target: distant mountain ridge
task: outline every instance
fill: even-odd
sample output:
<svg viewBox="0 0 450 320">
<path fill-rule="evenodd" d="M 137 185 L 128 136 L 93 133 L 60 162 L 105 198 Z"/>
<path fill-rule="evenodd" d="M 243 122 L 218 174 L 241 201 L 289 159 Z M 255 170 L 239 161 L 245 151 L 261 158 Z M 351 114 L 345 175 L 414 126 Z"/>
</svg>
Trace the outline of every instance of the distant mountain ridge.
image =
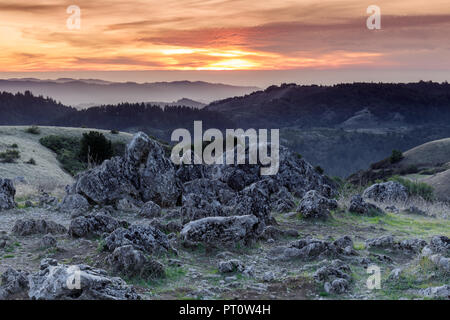
<svg viewBox="0 0 450 320">
<path fill-rule="evenodd" d="M 382 127 L 398 127 L 400 122 L 410 125 L 415 125 L 427 123 L 438 124 L 450 124 L 450 87 L 449 83 L 418 82 L 403 84 L 373 83 L 364 83 L 342 84 L 331 86 L 302 86 L 294 84 L 286 84 L 279 86 L 272 86 L 263 91 L 259 91 L 240 97 L 229 98 L 211 103 L 205 109 L 229 114 L 231 118 L 243 126 L 266 127 L 342 127 L 349 126 L 353 128 Z"/>
<path fill-rule="evenodd" d="M 31 78 L 24 79 L 16 79 L 0 80 L 0 91 L 4 91 L 13 93 L 29 91 L 36 95 L 48 96 L 66 105 L 74 106 L 112 104 L 116 104 L 125 102 L 134 103 L 146 101 L 160 101 L 169 103 L 175 101 L 185 98 L 203 103 L 207 103 L 224 98 L 243 95 L 260 89 L 252 86 L 245 87 L 199 81 L 192 82 L 188 81 L 160 82 L 149 83 L 121 82 L 115 82 L 93 79 L 79 79 L 64 78 L 53 80 L 42 80 Z"/>
<path fill-rule="evenodd" d="M 168 141 L 173 130 L 179 128 L 192 129 L 194 120 L 202 120 L 204 128 L 279 128 L 282 144 L 298 152 L 310 162 L 323 168 L 327 174 L 345 177 L 359 170 L 365 169 L 372 163 L 388 157 L 394 148 L 405 151 L 421 144 L 450 136 L 450 87 L 448 83 L 419 82 L 406 84 L 391 84 L 359 83 L 330 86 L 307 86 L 289 85 L 273 86 L 262 91 L 214 102 L 201 109 L 178 106 L 177 102 L 164 108 L 148 103 L 132 103 L 108 104 L 78 111 L 52 100 L 27 94 L 12 95 L 8 93 L 0 94 L 0 125 L 51 125 L 71 127 L 87 127 L 135 132 L 139 130 Z"/>
</svg>

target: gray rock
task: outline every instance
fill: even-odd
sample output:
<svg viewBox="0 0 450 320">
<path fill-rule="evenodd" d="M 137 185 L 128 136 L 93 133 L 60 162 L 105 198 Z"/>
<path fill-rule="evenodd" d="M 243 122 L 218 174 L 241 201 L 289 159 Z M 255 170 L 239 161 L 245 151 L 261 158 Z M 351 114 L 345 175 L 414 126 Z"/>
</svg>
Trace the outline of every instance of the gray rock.
<svg viewBox="0 0 450 320">
<path fill-rule="evenodd" d="M 112 217 L 108 215 L 102 214 L 97 214 L 95 215 L 81 216 L 76 218 L 71 221 L 69 228 L 69 235 L 73 237 L 80 238 L 99 236 L 105 233 L 110 233 L 119 228 L 129 226 L 125 221 L 119 221 Z"/>
<path fill-rule="evenodd" d="M 392 270 L 389 275 L 388 278 L 390 281 L 395 281 L 399 280 L 400 277 L 403 270 L 402 268 L 396 268 Z"/>
<path fill-rule="evenodd" d="M 399 213 L 399 209 L 396 206 L 392 205 L 390 206 L 386 206 L 385 209 L 386 211 L 394 213 Z"/>
<path fill-rule="evenodd" d="M 75 183 L 67 190 L 69 194 L 78 194 L 82 195 L 91 202 L 102 205 L 117 205 L 118 202 L 124 199 L 132 199 L 143 202 L 152 201 L 162 206 L 175 206 L 181 192 L 178 180 L 175 174 L 175 168 L 171 161 L 165 156 L 163 147 L 157 142 L 151 139 L 143 133 L 138 132 L 128 146 L 124 157 L 117 157 L 107 160 L 97 167 L 82 173 L 78 175 Z"/>
<path fill-rule="evenodd" d="M 168 237 L 158 229 L 151 226 L 131 225 L 128 229 L 122 228 L 118 228 L 107 237 L 105 239 L 105 249 L 112 252 L 117 248 L 127 245 L 131 245 L 134 249 L 143 251 L 143 252 L 151 254 L 163 252 L 166 252 L 171 249 Z"/>
<path fill-rule="evenodd" d="M 394 237 L 392 236 L 382 236 L 382 237 L 366 240 L 365 244 L 367 249 L 375 248 L 386 249 L 393 249 L 395 244 Z"/>
<path fill-rule="evenodd" d="M 349 209 L 350 212 L 362 214 L 367 215 L 376 215 L 384 213 L 381 209 L 373 204 L 364 201 L 361 195 L 354 195 L 351 199 Z"/>
<path fill-rule="evenodd" d="M 57 242 L 56 238 L 51 235 L 52 234 L 47 234 L 40 240 L 39 245 L 41 248 L 45 248 L 56 247 L 57 243 Z"/>
<path fill-rule="evenodd" d="M 133 201 L 129 199 L 124 198 L 119 200 L 118 200 L 115 205 L 117 210 L 121 211 L 130 212 L 138 212 L 139 210 L 139 208 L 137 204 L 138 201 Z"/>
<path fill-rule="evenodd" d="M 349 283 L 346 279 L 338 278 L 339 279 L 334 279 L 331 283 L 327 282 L 324 285 L 324 289 L 327 293 L 336 294 L 341 294 L 346 292 L 349 288 Z"/>
<path fill-rule="evenodd" d="M 190 243 L 195 243 L 199 242 L 207 244 L 231 244 L 241 242 L 247 243 L 256 238 L 261 232 L 261 224 L 255 216 L 251 215 L 246 215 L 244 216 L 216 217 L 210 217 L 197 220 L 186 224 L 180 234 L 184 241 Z"/>
<path fill-rule="evenodd" d="M 218 269 L 220 273 L 225 273 L 242 272 L 245 270 L 245 266 L 244 265 L 241 261 L 236 259 L 231 259 L 233 260 L 224 261 L 220 261 L 218 265 Z"/>
<path fill-rule="evenodd" d="M 309 237 L 307 237 L 291 242 L 288 246 L 284 246 L 273 248 L 270 252 L 268 258 L 272 260 L 289 260 L 294 258 L 298 258 L 308 260 L 319 258 L 335 257 L 357 255 L 353 250 L 346 250 L 349 246 L 342 248 L 337 244 Z"/>
<path fill-rule="evenodd" d="M 427 216 L 427 213 L 424 211 L 415 206 L 411 206 L 405 210 L 404 209 L 405 213 L 419 215 L 423 216 Z"/>
<path fill-rule="evenodd" d="M 392 181 L 387 182 L 375 184 L 364 190 L 363 195 L 364 198 L 368 198 L 378 202 L 397 201 L 406 201 L 408 198 L 408 192 L 406 188 L 402 184 Z"/>
<path fill-rule="evenodd" d="M 419 294 L 425 296 L 425 297 L 436 298 L 445 298 L 450 299 L 450 285 L 442 285 L 444 286 L 431 287 L 424 289 L 419 290 Z"/>
<path fill-rule="evenodd" d="M 139 215 L 147 218 L 151 218 L 160 217 L 161 215 L 161 207 L 153 202 L 154 201 L 147 201 L 140 210 L 139 213 Z"/>
<path fill-rule="evenodd" d="M 309 218 L 316 219 L 324 219 L 329 218 L 330 214 L 329 210 L 337 209 L 338 205 L 336 200 L 328 199 L 323 196 L 318 192 L 313 189 L 305 194 L 300 203 L 297 211 L 301 213 L 304 218 L 311 219 Z"/>
<path fill-rule="evenodd" d="M 19 236 L 26 236 L 36 234 L 59 234 L 66 233 L 67 229 L 62 225 L 50 220 L 38 219 L 40 220 L 32 219 L 20 219 L 15 222 L 15 224 L 12 229 L 12 233 Z"/>
<path fill-rule="evenodd" d="M 16 191 L 12 182 L 10 179 L 6 179 L 0 178 L 0 211 L 12 209 L 16 207 L 15 203 L 14 198 Z"/>
<path fill-rule="evenodd" d="M 142 251 L 134 249 L 132 245 L 127 245 L 116 248 L 113 252 L 106 260 L 116 274 L 123 275 L 129 277 L 138 277 L 146 279 L 164 277 L 165 273 L 164 268 L 160 263 L 147 257 Z"/>
<path fill-rule="evenodd" d="M 343 249 L 350 246 L 351 247 L 353 247 L 353 242 L 350 236 L 346 235 L 346 236 L 341 237 L 334 241 L 333 243 L 334 245 Z"/>
<path fill-rule="evenodd" d="M 0 277 L 0 300 L 9 300 L 22 298 L 26 297 L 27 290 L 29 289 L 28 273 L 20 270 L 16 270 L 9 267 Z"/>
<path fill-rule="evenodd" d="M 87 199 L 81 195 L 77 194 L 71 194 L 65 196 L 62 201 L 58 208 L 60 211 L 73 213 L 74 212 L 79 213 L 83 213 L 88 211 L 90 207 L 89 203 Z"/>
<path fill-rule="evenodd" d="M 120 278 L 116 278 L 108 277 L 106 271 L 100 269 L 96 269 L 86 265 L 67 266 L 62 264 L 58 264 L 56 260 L 50 259 L 43 259 L 41 262 L 40 271 L 29 277 L 30 283 L 29 298 L 35 300 L 137 300 L 141 297 Z M 77 285 L 79 279 L 79 287 Z"/>
</svg>

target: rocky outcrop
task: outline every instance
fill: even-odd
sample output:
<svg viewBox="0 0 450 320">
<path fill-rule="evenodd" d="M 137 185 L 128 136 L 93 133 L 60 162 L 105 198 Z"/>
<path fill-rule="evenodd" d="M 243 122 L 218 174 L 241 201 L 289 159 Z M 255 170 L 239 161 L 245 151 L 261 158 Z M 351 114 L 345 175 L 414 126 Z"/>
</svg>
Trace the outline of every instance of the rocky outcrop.
<svg viewBox="0 0 450 320">
<path fill-rule="evenodd" d="M 40 271 L 30 276 L 29 288 L 29 298 L 35 300 L 137 300 L 141 297 L 135 292 L 133 288 L 127 285 L 122 279 L 109 277 L 105 271 L 100 269 L 96 269 L 86 265 L 67 266 L 62 264 L 58 264 L 56 260 L 50 259 L 42 259 L 40 266 Z"/>
<path fill-rule="evenodd" d="M 316 281 L 320 283 L 324 283 L 324 288 L 325 292 L 332 294 L 341 294 L 346 292 L 349 288 L 349 281 L 351 280 L 351 276 L 348 274 L 352 272 L 351 271 L 348 265 L 344 263 L 341 260 L 337 259 L 326 265 L 320 268 L 314 273 L 313 277 Z"/>
<path fill-rule="evenodd" d="M 184 224 L 207 217 L 246 215 L 254 215 L 263 223 L 268 224 L 273 221 L 270 215 L 271 210 L 285 212 L 291 210 L 295 205 L 293 196 L 302 197 L 310 190 L 315 190 L 318 195 L 329 199 L 335 192 L 332 181 L 320 174 L 309 164 L 287 148 L 280 147 L 278 173 L 271 176 L 261 176 L 261 165 L 249 165 L 247 148 L 247 164 L 231 165 L 184 165 L 176 166 L 166 157 L 162 145 L 140 132 L 133 139 L 127 147 L 125 155 L 107 160 L 102 164 L 77 176 L 75 184 L 68 188 L 64 206 L 68 208 L 77 207 L 69 204 L 77 201 L 94 205 L 112 205 L 116 207 L 124 201 L 141 208 L 140 213 L 151 218 L 159 216 L 158 209 L 151 203 L 141 206 L 150 201 L 162 207 L 171 207 L 181 204 L 181 219 Z"/>
<path fill-rule="evenodd" d="M 411 239 L 407 239 L 400 241 L 396 241 L 393 236 L 382 236 L 382 237 L 371 239 L 366 240 L 365 244 L 367 249 L 381 249 L 391 251 L 399 251 L 405 254 L 416 254 L 420 252 L 427 244 L 424 240 L 415 238 Z"/>
<path fill-rule="evenodd" d="M 175 174 L 175 168 L 171 161 L 165 156 L 163 148 L 159 143 L 151 139 L 141 132 L 136 134 L 128 146 L 124 157 L 116 157 L 106 161 L 96 168 L 89 170 L 78 175 L 75 184 L 68 189 L 68 194 L 79 194 L 86 198 L 89 202 L 102 205 L 106 205 L 110 204 L 115 205 L 124 198 L 130 201 L 143 202 L 152 201 L 162 206 L 172 206 L 176 204 L 181 192 L 178 181 Z"/>
<path fill-rule="evenodd" d="M 142 207 L 139 212 L 139 215 L 146 218 L 153 218 L 160 217 L 161 215 L 161 207 L 152 201 L 147 201 Z"/>
<path fill-rule="evenodd" d="M 12 182 L 10 179 L 6 179 L 0 178 L 0 211 L 3 210 L 7 210 L 15 208 L 16 206 L 14 199 L 14 198 L 16 191 Z"/>
<path fill-rule="evenodd" d="M 356 213 L 364 215 L 378 215 L 383 213 L 382 209 L 381 209 L 375 205 L 367 202 L 360 196 L 362 195 L 356 194 L 358 195 L 354 195 L 351 199 L 349 208 L 348 208 L 350 212 Z"/>
<path fill-rule="evenodd" d="M 208 245 L 213 244 L 234 244 L 242 242 L 247 243 L 256 238 L 261 231 L 261 225 L 257 217 L 252 215 L 246 215 L 244 216 L 216 217 L 210 217 L 197 220 L 186 224 L 180 234 L 183 240 L 188 243 L 203 243 Z"/>
<path fill-rule="evenodd" d="M 429 244 L 425 246 L 422 250 L 422 256 L 426 257 L 432 262 L 440 269 L 446 272 L 450 272 L 450 238 L 443 236 L 433 236 Z"/>
<path fill-rule="evenodd" d="M 231 259 L 231 260 L 224 261 L 220 261 L 218 265 L 218 269 L 220 273 L 224 273 L 243 272 L 245 269 L 245 265 L 239 260 L 235 259 Z"/>
<path fill-rule="evenodd" d="M 371 199 L 378 202 L 401 201 L 406 201 L 408 198 L 408 192 L 406 188 L 402 184 L 392 181 L 387 182 L 375 184 L 364 190 L 363 195 L 364 199 L 365 198 Z"/>
<path fill-rule="evenodd" d="M 131 245 L 134 249 L 142 251 L 149 254 L 153 254 L 162 252 L 166 252 L 172 249 L 167 236 L 158 229 L 151 226 L 131 225 L 128 229 L 122 228 L 117 229 L 105 238 L 105 250 L 112 252 L 117 248 L 127 245 Z"/>
<path fill-rule="evenodd" d="M 309 219 L 327 219 L 330 215 L 330 210 L 336 209 L 338 206 L 337 201 L 326 198 L 319 193 L 315 190 L 311 190 L 305 194 L 300 203 L 297 209 L 297 212 L 300 212 L 304 218 Z"/>
<path fill-rule="evenodd" d="M 69 227 L 69 235 L 77 238 L 99 236 L 105 233 L 110 233 L 119 228 L 128 226 L 128 223 L 124 221 L 120 221 L 108 215 L 102 214 L 95 215 L 81 216 L 72 220 Z"/>
<path fill-rule="evenodd" d="M 57 242 L 56 238 L 51 235 L 52 234 L 46 234 L 39 242 L 39 247 L 42 248 L 48 248 L 55 247 L 57 246 Z"/>
<path fill-rule="evenodd" d="M 111 266 L 113 272 L 119 275 L 130 277 L 137 277 L 145 279 L 163 277 L 165 274 L 164 268 L 162 264 L 146 256 L 142 251 L 134 249 L 132 245 L 127 245 L 116 248 L 113 252 L 107 259 L 107 263 Z"/>
<path fill-rule="evenodd" d="M 26 298 L 26 294 L 29 288 L 28 273 L 20 270 L 16 270 L 12 268 L 8 268 L 0 277 L 0 300 L 10 300 L 22 298 L 20 299 Z"/>
<path fill-rule="evenodd" d="M 358 255 L 352 247 L 352 243 L 350 238 L 347 236 L 332 242 L 330 242 L 310 237 L 306 237 L 292 242 L 285 246 L 276 247 L 271 250 L 268 258 L 272 260 L 287 260 L 296 259 L 311 260 L 320 258 L 339 257 L 350 257 L 348 256 Z"/>
<path fill-rule="evenodd" d="M 62 225 L 50 220 L 38 219 L 40 220 L 32 219 L 20 219 L 16 221 L 14 226 L 12 230 L 12 233 L 18 236 L 26 236 L 36 234 L 62 234 L 67 232 L 67 229 Z"/>
<path fill-rule="evenodd" d="M 431 298 L 441 298 L 450 299 L 450 285 L 442 285 L 444 286 L 431 287 L 419 290 L 419 294 L 426 297 Z"/>
</svg>

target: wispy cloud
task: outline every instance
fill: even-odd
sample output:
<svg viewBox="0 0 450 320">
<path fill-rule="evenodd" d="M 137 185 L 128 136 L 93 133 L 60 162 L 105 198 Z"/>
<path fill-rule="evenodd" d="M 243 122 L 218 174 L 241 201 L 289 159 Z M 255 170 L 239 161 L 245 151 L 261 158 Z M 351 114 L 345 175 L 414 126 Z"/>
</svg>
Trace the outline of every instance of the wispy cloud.
<svg viewBox="0 0 450 320">
<path fill-rule="evenodd" d="M 1 71 L 90 70 L 151 70 L 155 69 L 180 70 L 233 70 L 238 69 L 261 70 L 312 68 L 318 69 L 365 66 L 376 67 L 396 66 L 404 68 L 421 66 L 425 68 L 450 68 L 450 46 L 448 42 L 448 31 L 450 27 L 450 8 L 446 0 L 431 0 L 424 4 L 420 0 L 377 1 L 382 10 L 382 30 L 371 31 L 366 28 L 366 9 L 372 2 L 356 0 L 328 0 L 319 2 L 311 0 L 267 0 L 263 1 L 243 0 L 179 0 L 153 1 L 133 0 L 126 2 L 115 0 L 87 1 L 37 0 L 32 3 L 21 0 L 15 2 L 0 0 L 0 51 Z M 82 26 L 80 30 L 67 30 L 66 25 L 66 7 L 72 4 L 80 6 L 82 14 Z"/>
</svg>

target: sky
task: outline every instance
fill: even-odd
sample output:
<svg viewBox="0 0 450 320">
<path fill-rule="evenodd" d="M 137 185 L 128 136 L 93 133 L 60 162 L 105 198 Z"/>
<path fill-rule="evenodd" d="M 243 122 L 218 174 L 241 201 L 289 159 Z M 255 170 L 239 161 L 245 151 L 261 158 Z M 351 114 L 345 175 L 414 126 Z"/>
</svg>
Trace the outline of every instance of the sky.
<svg viewBox="0 0 450 320">
<path fill-rule="evenodd" d="M 58 0 L 10 1 L 0 0 L 0 78 L 21 77 L 55 78 L 62 76 L 83 77 L 140 82 L 160 80 L 200 80 L 264 86 L 275 82 L 296 82 L 385 81 L 448 80 L 450 68 L 450 4 L 448 0 L 267 0 L 176 0 L 154 1 L 130 0 L 126 1 L 108 0 Z M 369 30 L 366 24 L 368 18 L 367 7 L 377 5 L 381 11 L 381 29 Z M 80 8 L 80 19 L 67 12 L 68 7 L 74 5 Z M 75 21 L 80 21 L 80 28 L 71 27 Z"/>
</svg>

